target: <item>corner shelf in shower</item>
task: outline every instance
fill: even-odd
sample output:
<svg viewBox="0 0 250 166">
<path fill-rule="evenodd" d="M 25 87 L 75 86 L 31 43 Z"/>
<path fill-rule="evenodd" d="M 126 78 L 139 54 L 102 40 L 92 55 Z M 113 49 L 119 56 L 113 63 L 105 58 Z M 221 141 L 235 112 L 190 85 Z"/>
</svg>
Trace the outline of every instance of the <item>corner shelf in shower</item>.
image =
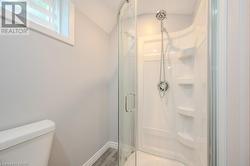
<svg viewBox="0 0 250 166">
<path fill-rule="evenodd" d="M 182 50 L 181 51 L 179 58 L 179 59 L 183 59 L 192 58 L 194 56 L 195 56 L 196 51 L 196 47 L 188 47 L 190 48 L 186 48 Z"/>
<path fill-rule="evenodd" d="M 182 144 L 187 147 L 193 149 L 195 148 L 195 142 L 193 138 L 187 134 L 185 133 L 178 132 L 177 136 L 177 140 Z"/>
<path fill-rule="evenodd" d="M 183 107 L 177 107 L 178 111 L 178 112 L 180 115 L 189 117 L 194 118 L 195 116 L 195 110 L 193 108 Z"/>
<path fill-rule="evenodd" d="M 179 77 L 178 79 L 177 77 L 177 81 L 179 85 L 186 85 L 193 86 L 194 84 L 194 78 L 192 77 Z"/>
</svg>

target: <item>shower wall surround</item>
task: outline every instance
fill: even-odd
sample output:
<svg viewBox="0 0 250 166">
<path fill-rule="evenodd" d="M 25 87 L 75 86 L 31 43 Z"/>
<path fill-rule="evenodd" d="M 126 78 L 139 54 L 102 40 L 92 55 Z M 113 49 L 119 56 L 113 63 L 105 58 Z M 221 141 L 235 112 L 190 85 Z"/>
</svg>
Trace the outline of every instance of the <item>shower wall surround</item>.
<svg viewBox="0 0 250 166">
<path fill-rule="evenodd" d="M 111 56 L 108 57 L 108 61 L 111 62 L 109 66 L 111 75 L 111 80 L 109 86 L 109 97 L 111 102 L 109 105 L 109 113 L 110 121 L 109 119 L 110 133 L 110 140 L 116 142 L 118 142 L 118 128 L 117 130 L 118 122 L 118 111 L 117 113 L 118 105 L 117 107 L 118 99 L 118 92 L 116 88 L 113 88 L 119 86 L 117 85 L 118 79 L 117 75 L 118 71 L 118 63 L 117 65 L 118 59 L 118 54 L 117 56 L 118 50 L 118 31 L 116 26 L 111 33 L 110 36 L 110 47 L 111 53 L 110 51 Z M 158 26 L 159 21 L 155 20 L 155 15 L 151 14 L 144 14 L 139 16 L 138 17 L 138 25 L 137 26 L 138 36 L 149 35 L 160 33 L 159 24 Z M 188 15 L 172 15 L 168 16 L 168 21 L 169 19 L 171 23 L 171 25 L 166 26 L 169 28 L 170 32 L 174 31 L 175 28 L 181 28 L 179 29 L 186 27 L 192 23 L 192 16 Z M 145 26 L 148 27 L 146 31 L 144 28 Z"/>
<path fill-rule="evenodd" d="M 138 119 L 138 143 L 139 150 L 164 157 L 177 160 L 188 166 L 207 166 L 207 89 L 207 60 L 208 56 L 207 31 L 207 1 L 201 1 L 191 26 L 181 31 L 170 33 L 172 40 L 172 48 L 170 52 L 170 59 L 166 58 L 167 70 L 167 80 L 169 81 L 170 89 L 167 95 L 164 99 L 160 99 L 157 85 L 159 82 L 159 72 L 161 39 L 161 35 L 140 36 L 138 40 L 138 94 L 139 98 Z"/>
</svg>

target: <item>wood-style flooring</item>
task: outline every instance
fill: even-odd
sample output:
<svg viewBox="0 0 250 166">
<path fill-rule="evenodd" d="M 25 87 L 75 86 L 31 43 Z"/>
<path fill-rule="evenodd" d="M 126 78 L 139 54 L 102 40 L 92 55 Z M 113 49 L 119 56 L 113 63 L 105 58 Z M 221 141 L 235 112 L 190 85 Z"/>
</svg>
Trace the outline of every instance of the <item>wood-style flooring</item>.
<svg viewBox="0 0 250 166">
<path fill-rule="evenodd" d="M 110 148 L 91 166 L 118 166 L 118 150 Z"/>
</svg>

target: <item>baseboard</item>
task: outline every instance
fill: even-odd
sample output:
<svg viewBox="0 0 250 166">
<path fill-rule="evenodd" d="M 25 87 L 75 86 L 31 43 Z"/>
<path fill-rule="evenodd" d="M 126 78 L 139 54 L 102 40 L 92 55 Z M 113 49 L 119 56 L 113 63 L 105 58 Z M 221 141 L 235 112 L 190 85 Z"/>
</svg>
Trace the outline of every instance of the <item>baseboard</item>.
<svg viewBox="0 0 250 166">
<path fill-rule="evenodd" d="M 116 142 L 110 142 L 112 141 L 108 142 L 109 147 L 114 149 L 118 149 L 118 143 Z"/>
<path fill-rule="evenodd" d="M 118 149 L 118 143 L 114 142 L 110 142 L 112 141 L 108 142 L 99 150 L 85 163 L 81 166 L 91 166 L 105 153 L 107 149 L 111 148 Z"/>
</svg>

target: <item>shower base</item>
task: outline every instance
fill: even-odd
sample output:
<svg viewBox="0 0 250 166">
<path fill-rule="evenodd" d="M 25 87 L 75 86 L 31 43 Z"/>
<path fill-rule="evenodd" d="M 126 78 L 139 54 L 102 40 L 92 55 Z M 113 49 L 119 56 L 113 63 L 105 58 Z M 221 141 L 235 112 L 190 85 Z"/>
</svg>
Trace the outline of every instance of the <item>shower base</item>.
<svg viewBox="0 0 250 166">
<path fill-rule="evenodd" d="M 185 165 L 177 161 L 172 160 L 155 156 L 150 154 L 139 151 L 137 151 L 137 166 L 185 166 Z M 135 158 L 134 155 L 136 154 L 132 154 L 128 159 L 125 165 L 126 166 L 134 166 L 135 161 L 134 163 Z"/>
</svg>

